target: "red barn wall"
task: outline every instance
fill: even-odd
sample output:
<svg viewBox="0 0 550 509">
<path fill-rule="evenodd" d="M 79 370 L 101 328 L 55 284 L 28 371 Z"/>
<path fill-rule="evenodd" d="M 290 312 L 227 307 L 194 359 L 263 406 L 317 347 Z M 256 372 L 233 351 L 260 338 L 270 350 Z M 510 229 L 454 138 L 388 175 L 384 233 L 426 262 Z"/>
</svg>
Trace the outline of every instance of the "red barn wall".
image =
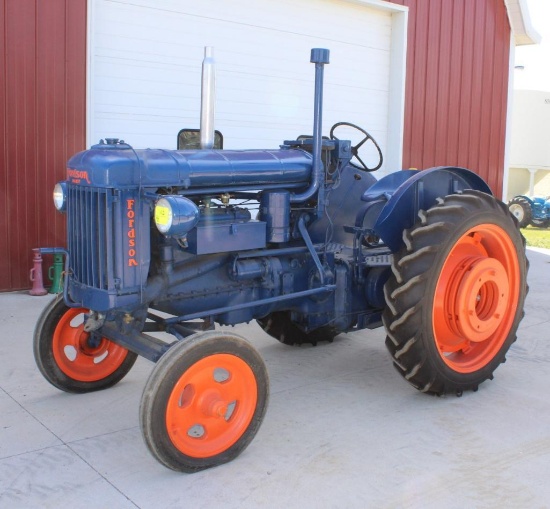
<svg viewBox="0 0 550 509">
<path fill-rule="evenodd" d="M 455 165 L 469 168 L 485 179 L 498 197 L 502 194 L 509 76 L 509 60 L 511 31 L 504 0 L 390 0 L 409 7 L 403 166 L 422 169 L 442 165 Z"/>
<path fill-rule="evenodd" d="M 30 288 L 29 274 L 32 258 L 31 248 L 42 246 L 65 246 L 65 230 L 64 219 L 52 206 L 52 189 L 57 181 L 64 179 L 66 161 L 69 156 L 85 147 L 86 63 L 86 0 L 0 0 L 0 66 L 2 77 L 0 81 L 0 195 L 0 290 Z"/>
</svg>

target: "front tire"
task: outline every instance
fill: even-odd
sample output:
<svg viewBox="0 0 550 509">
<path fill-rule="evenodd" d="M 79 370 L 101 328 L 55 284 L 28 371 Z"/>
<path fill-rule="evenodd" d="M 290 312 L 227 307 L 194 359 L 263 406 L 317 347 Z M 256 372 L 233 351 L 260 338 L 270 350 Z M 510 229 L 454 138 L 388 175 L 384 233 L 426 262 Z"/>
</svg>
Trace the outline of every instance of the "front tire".
<svg viewBox="0 0 550 509">
<path fill-rule="evenodd" d="M 528 264 L 525 255 L 524 240 L 505 205 L 491 196 L 477 191 L 466 191 L 462 194 L 450 195 L 428 210 L 419 212 L 420 219 L 411 229 L 404 231 L 403 238 L 405 246 L 393 256 L 392 274 L 385 287 L 387 307 L 382 317 L 387 331 L 386 344 L 397 370 L 408 382 L 421 391 L 439 395 L 477 389 L 480 383 L 493 377 L 493 372 L 505 359 L 505 354 L 516 338 L 516 331 L 523 315 L 524 300 L 527 292 L 526 277 Z"/>
<path fill-rule="evenodd" d="M 547 228 L 550 224 L 550 220 L 548 219 L 540 219 L 532 218 L 530 222 L 530 225 L 537 228 Z"/>
<path fill-rule="evenodd" d="M 235 458 L 246 448 L 258 431 L 266 411 L 268 399 L 269 381 L 265 364 L 254 348 L 241 337 L 231 333 L 210 331 L 196 334 L 173 346 L 159 361 L 151 373 L 144 390 L 140 407 L 140 422 L 143 436 L 149 450 L 158 461 L 173 470 L 190 473 L 225 463 Z"/>
<path fill-rule="evenodd" d="M 89 311 L 82 308 L 71 308 L 65 305 L 61 295 L 48 304 L 39 318 L 34 333 L 33 347 L 36 364 L 43 375 L 52 385 L 66 392 L 82 393 L 106 389 L 119 382 L 130 370 L 137 359 L 137 355 L 103 337 L 93 338 L 91 334 L 84 331 L 84 315 Z"/>
</svg>

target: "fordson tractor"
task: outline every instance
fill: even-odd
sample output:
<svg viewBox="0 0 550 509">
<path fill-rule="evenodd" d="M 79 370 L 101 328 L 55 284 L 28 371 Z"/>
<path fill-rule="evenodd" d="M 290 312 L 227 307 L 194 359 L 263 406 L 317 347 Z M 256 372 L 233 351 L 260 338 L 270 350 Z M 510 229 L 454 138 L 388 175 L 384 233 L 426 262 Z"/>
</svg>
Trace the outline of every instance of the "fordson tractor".
<svg viewBox="0 0 550 509">
<path fill-rule="evenodd" d="M 330 58 L 327 49 L 312 49 L 311 62 L 315 64 L 315 83 L 313 135 L 287 140 L 274 150 L 227 150 L 212 148 L 207 134 L 202 148 L 182 150 L 138 150 L 117 139 L 107 139 L 69 159 L 66 180 L 55 185 L 54 206 L 67 215 L 67 248 L 43 248 L 41 252 L 65 254 L 64 294 L 46 307 L 35 326 L 34 352 L 38 368 L 49 382 L 63 391 L 81 393 L 109 388 L 126 376 L 139 355 L 156 363 L 145 386 L 139 411 L 142 434 L 150 453 L 165 466 L 178 471 L 193 472 L 232 460 L 250 443 L 260 427 L 268 402 L 269 382 L 265 364 L 252 344 L 224 327 L 255 320 L 266 333 L 287 346 L 330 342 L 337 334 L 385 326 L 386 344 L 398 374 L 420 391 L 436 395 L 476 390 L 505 359 L 523 314 L 527 266 L 524 243 L 515 219 L 479 176 L 460 167 L 397 171 L 377 180 L 370 173 L 382 165 L 382 155 L 373 138 L 363 128 L 340 122 L 322 136 L 323 71 Z M 380 159 L 376 165 L 366 165 L 359 149 L 369 144 Z M 353 143 L 336 134 L 343 128 L 358 130 L 361 141 Z M 172 342 L 150 334 L 160 331 L 171 334 Z"/>
</svg>

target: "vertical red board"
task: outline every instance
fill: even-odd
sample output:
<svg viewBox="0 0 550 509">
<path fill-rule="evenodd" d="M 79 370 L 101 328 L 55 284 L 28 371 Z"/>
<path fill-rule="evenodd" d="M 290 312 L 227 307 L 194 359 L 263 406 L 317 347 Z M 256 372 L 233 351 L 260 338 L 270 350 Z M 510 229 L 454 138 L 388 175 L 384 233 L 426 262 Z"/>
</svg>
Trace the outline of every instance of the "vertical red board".
<svg viewBox="0 0 550 509">
<path fill-rule="evenodd" d="M 0 103 L 0 245 L 7 246 L 8 240 L 8 224 L 9 218 L 8 214 L 7 201 L 7 141 L 6 100 L 7 86 L 6 82 L 7 68 L 5 44 L 6 38 L 5 30 L 6 24 L 6 0 L 0 0 Z M 9 288 L 9 264 L 6 257 L 0 256 L 0 288 Z"/>
<path fill-rule="evenodd" d="M 2 205 L 0 216 L 0 238 L 4 251 L 0 259 L 0 291 L 30 288 L 29 271 L 32 265 L 32 248 L 43 246 L 63 246 L 65 242 L 65 221 L 53 207 L 51 195 L 53 187 L 57 181 L 64 179 L 66 161 L 71 155 L 85 147 L 86 61 L 86 0 L 0 0 L 0 63 L 3 77 L 0 81 L 0 201 Z M 45 278 L 50 260 L 46 259 L 43 273 Z"/>
<path fill-rule="evenodd" d="M 443 165 L 453 165 L 467 167 L 485 179 L 495 194 L 500 197 L 502 192 L 509 76 L 509 59 L 511 32 L 504 0 L 390 0 L 394 3 L 409 6 L 409 12 L 403 165 L 420 169 Z"/>
</svg>

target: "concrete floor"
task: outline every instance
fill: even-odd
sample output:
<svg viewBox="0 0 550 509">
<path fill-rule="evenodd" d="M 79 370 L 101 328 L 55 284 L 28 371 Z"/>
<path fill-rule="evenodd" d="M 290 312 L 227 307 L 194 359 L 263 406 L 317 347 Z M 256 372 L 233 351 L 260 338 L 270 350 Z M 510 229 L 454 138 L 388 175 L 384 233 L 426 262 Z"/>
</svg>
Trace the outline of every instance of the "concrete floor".
<svg viewBox="0 0 550 509">
<path fill-rule="evenodd" d="M 508 354 L 508 362 L 498 369 L 494 381 L 484 383 L 478 392 L 456 397 L 435 398 L 419 394 L 397 375 L 384 348 L 384 330 L 341 335 L 333 344 L 303 348 L 286 347 L 265 335 L 256 324 L 236 327 L 234 331 L 250 339 L 267 363 L 271 380 L 271 402 L 261 430 L 246 451 L 232 463 L 191 475 L 175 473 L 158 464 L 148 452 L 139 433 L 138 410 L 142 389 L 153 365 L 141 358 L 124 381 L 107 391 L 82 395 L 66 394 L 47 384 L 35 366 L 32 351 L 32 335 L 36 318 L 51 297 L 33 297 L 23 293 L 0 294 L 0 445 L 0 508 L 12 508 L 258 508 L 550 508 L 550 355 L 548 290 L 550 281 L 550 251 L 529 250 L 531 289 L 518 339 Z"/>
</svg>

